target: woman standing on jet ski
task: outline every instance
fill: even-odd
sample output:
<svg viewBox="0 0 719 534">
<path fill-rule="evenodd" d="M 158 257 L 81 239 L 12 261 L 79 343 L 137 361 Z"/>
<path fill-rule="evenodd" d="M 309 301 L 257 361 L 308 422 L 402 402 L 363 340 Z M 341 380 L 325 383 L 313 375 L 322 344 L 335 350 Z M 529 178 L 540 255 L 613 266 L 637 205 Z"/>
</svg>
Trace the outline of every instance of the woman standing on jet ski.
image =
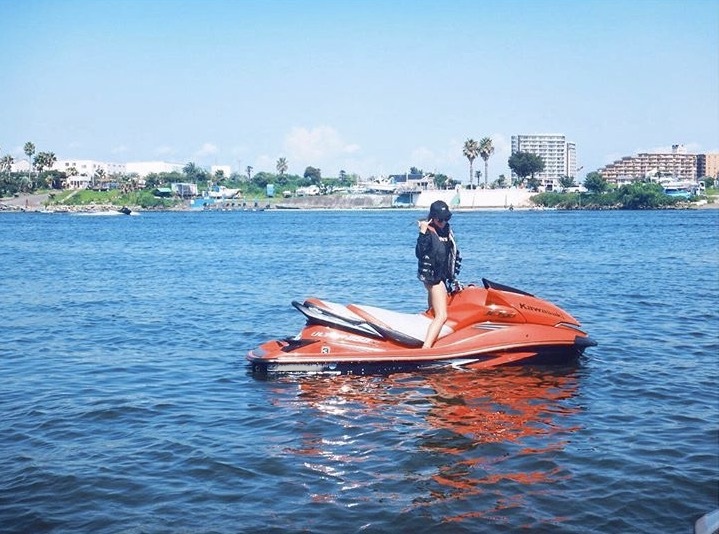
<svg viewBox="0 0 719 534">
<path fill-rule="evenodd" d="M 452 215 L 447 204 L 439 199 L 431 204 L 428 219 L 418 221 L 419 233 L 415 249 L 415 253 L 418 260 L 418 278 L 423 282 L 428 293 L 428 305 L 434 312 L 434 317 L 427 331 L 423 348 L 430 348 L 436 340 L 447 318 L 448 292 L 452 291 L 461 267 L 461 257 L 448 222 Z"/>
</svg>

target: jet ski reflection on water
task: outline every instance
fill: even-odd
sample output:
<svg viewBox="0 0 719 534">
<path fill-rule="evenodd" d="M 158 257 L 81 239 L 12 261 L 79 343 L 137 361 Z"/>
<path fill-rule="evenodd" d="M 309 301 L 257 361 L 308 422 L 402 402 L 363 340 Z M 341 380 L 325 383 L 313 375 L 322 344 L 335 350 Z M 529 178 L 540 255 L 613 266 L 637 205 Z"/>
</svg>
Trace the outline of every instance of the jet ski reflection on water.
<svg viewBox="0 0 719 534">
<path fill-rule="evenodd" d="M 291 373 L 369 374 L 453 366 L 479 369 L 511 364 L 540 363 L 564 363 L 577 359 L 586 348 L 597 344 L 582 329 L 577 320 L 554 304 L 517 289 L 483 279 L 483 287 L 471 285 L 459 289 L 449 296 L 448 318 L 433 348 L 421 349 L 428 326 L 433 318 L 431 310 L 416 314 L 402 313 L 371 306 L 350 304 L 344 305 L 312 298 L 291 304 L 307 318 L 305 327 L 295 337 L 269 341 L 250 351 L 247 358 L 255 372 Z"/>
</svg>

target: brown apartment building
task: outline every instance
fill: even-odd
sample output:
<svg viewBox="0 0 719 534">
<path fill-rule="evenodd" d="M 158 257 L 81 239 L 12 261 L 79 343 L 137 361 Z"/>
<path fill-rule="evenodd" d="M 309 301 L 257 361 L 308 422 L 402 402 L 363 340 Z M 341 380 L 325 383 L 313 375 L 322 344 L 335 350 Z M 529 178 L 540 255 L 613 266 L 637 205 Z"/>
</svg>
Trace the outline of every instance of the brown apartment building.
<svg viewBox="0 0 719 534">
<path fill-rule="evenodd" d="M 608 182 L 617 183 L 661 175 L 669 176 L 678 181 L 696 181 L 705 176 L 716 177 L 719 172 L 719 154 L 689 154 L 684 152 L 679 145 L 673 145 L 671 153 L 641 153 L 635 156 L 624 157 L 602 168 L 598 171 Z"/>
</svg>

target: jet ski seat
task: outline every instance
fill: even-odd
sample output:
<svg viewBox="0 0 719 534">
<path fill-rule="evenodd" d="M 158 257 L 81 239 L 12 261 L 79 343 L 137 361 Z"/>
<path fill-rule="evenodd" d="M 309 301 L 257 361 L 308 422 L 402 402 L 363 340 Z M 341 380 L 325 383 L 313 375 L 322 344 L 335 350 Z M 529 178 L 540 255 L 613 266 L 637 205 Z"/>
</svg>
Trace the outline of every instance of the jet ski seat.
<svg viewBox="0 0 719 534">
<path fill-rule="evenodd" d="M 309 298 L 303 304 L 292 302 L 293 306 L 305 315 L 310 322 L 339 327 L 363 334 L 392 340 L 406 346 L 413 347 L 420 347 L 423 343 L 428 328 L 431 322 L 431 318 L 423 314 L 397 312 L 378 307 L 352 304 L 346 306 L 332 302 L 313 298 Z M 441 330 L 439 338 L 453 333 L 453 329 L 445 324 Z"/>
<path fill-rule="evenodd" d="M 361 316 L 385 337 L 409 346 L 421 346 L 423 342 L 432 319 L 424 314 L 416 313 L 403 313 L 372 306 L 360 305 L 348 305 L 348 309 Z M 454 332 L 445 322 L 440 332 L 438 339 Z"/>
</svg>

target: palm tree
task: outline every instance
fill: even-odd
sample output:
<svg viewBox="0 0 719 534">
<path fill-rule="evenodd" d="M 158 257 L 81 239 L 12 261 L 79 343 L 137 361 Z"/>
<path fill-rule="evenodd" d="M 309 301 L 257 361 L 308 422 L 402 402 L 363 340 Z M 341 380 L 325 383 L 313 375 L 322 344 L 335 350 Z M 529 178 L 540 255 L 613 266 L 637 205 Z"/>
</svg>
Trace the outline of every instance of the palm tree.
<svg viewBox="0 0 719 534">
<path fill-rule="evenodd" d="M 476 158 L 479 153 L 479 144 L 474 140 L 470 138 L 464 143 L 463 150 L 463 155 L 467 158 L 469 162 L 469 166 L 470 186 L 471 188 L 473 177 L 473 162 Z"/>
<path fill-rule="evenodd" d="M 28 176 L 30 182 L 31 180 L 31 174 L 33 167 L 33 155 L 35 154 L 36 146 L 31 142 L 26 142 L 23 149 L 28 158 L 29 167 Z"/>
<path fill-rule="evenodd" d="M 51 169 L 57 161 L 56 155 L 52 152 L 39 152 L 36 156 L 34 160 L 35 166 L 38 171 L 38 182 L 41 173 L 46 169 Z M 47 185 L 51 186 L 51 181 Z"/>
<path fill-rule="evenodd" d="M 287 173 L 288 168 L 288 164 L 286 158 L 282 157 L 277 160 L 276 168 L 281 177 L 282 176 L 283 176 L 286 171 Z"/>
<path fill-rule="evenodd" d="M 14 158 L 9 154 L 0 158 L 0 174 L 9 173 L 11 169 L 14 162 Z"/>
<path fill-rule="evenodd" d="M 490 137 L 483 137 L 479 142 L 479 153 L 480 157 L 484 160 L 485 166 L 485 171 L 484 175 L 485 179 L 485 189 L 487 185 L 488 175 L 488 160 L 490 156 L 494 153 L 494 149 L 492 141 Z"/>
<path fill-rule="evenodd" d="M 42 173 L 46 169 L 52 168 L 57 161 L 56 155 L 52 152 L 39 152 L 34 160 L 34 166 L 38 169 L 38 173 Z"/>
<path fill-rule="evenodd" d="M 201 181 L 205 176 L 205 172 L 198 165 L 191 161 L 186 163 L 182 169 L 182 170 L 186 177 L 187 181 L 193 183 L 197 183 Z"/>
</svg>

